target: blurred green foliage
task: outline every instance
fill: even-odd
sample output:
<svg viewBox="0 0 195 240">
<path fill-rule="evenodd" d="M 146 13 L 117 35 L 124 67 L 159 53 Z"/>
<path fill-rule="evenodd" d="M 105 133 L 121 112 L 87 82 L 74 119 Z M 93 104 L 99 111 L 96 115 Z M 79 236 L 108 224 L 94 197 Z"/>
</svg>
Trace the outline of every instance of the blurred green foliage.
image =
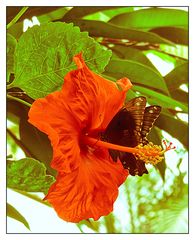
<svg viewBox="0 0 195 240">
<path fill-rule="evenodd" d="M 180 117 L 182 113 L 186 117 L 188 113 L 188 93 L 183 87 L 188 88 L 188 12 L 180 9 L 155 7 L 149 8 L 131 7 L 31 7 L 24 9 L 20 7 L 7 7 L 7 68 L 8 98 L 7 103 L 8 133 L 7 137 L 8 171 L 8 187 L 17 190 L 17 185 L 13 184 L 18 177 L 19 171 L 10 171 L 10 166 L 14 164 L 20 164 L 20 178 L 29 169 L 30 174 L 34 172 L 39 174 L 33 175 L 39 191 L 46 192 L 42 181 L 47 178 L 46 188 L 48 188 L 56 173 L 50 166 L 52 151 L 50 144 L 46 136 L 27 122 L 28 107 L 24 103 L 32 103 L 35 98 L 41 97 L 61 87 L 65 73 L 73 67 L 72 56 L 82 51 L 89 67 L 100 73 L 105 77 L 114 81 L 118 78 L 126 76 L 130 78 L 134 86 L 127 94 L 127 99 L 142 95 L 146 96 L 149 104 L 157 104 L 163 107 L 162 113 L 155 126 L 149 136 L 150 140 L 159 145 L 165 132 L 169 133 L 175 141 L 182 143 L 175 154 L 173 159 L 166 159 L 155 168 L 151 167 L 148 174 L 141 177 L 129 177 L 124 185 L 120 187 L 120 193 L 113 212 L 105 217 L 101 217 L 99 221 L 85 220 L 77 224 L 81 232 L 130 233 L 188 233 L 188 174 L 186 170 L 182 168 L 182 164 L 187 164 L 186 157 L 188 146 L 188 124 L 186 119 Z M 14 207 L 8 205 L 8 215 L 29 227 L 28 223 Z M 26 180 L 25 184 L 20 185 L 20 190 L 27 193 L 35 190 L 33 183 Z M 25 21 L 32 25 L 34 15 L 40 25 L 23 32 Z M 20 18 L 15 21 L 19 12 Z M 28 159 L 37 159 L 30 161 L 28 166 Z M 174 160 L 175 164 L 167 164 Z M 14 163 L 11 159 L 18 160 Z M 101 57 L 101 61 L 97 58 Z"/>
</svg>

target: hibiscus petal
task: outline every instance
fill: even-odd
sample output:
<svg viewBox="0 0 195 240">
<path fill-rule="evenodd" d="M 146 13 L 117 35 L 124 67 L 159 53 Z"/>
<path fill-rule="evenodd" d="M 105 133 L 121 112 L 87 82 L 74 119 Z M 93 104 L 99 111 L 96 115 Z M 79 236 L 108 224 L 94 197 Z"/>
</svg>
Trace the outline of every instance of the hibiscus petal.
<svg viewBox="0 0 195 240">
<path fill-rule="evenodd" d="M 70 113 L 68 106 L 64 104 L 63 99 L 61 92 L 55 92 L 50 94 L 44 98 L 38 99 L 34 102 L 29 112 L 29 122 L 43 132 L 47 134 L 51 142 L 53 149 L 53 159 L 50 165 L 55 169 L 59 171 L 71 172 L 73 169 L 77 168 L 79 164 L 80 156 L 79 137 L 81 125 L 81 121 L 74 119 Z"/>
<path fill-rule="evenodd" d="M 102 150 L 98 149 L 93 152 L 83 153 L 81 155 L 81 159 L 79 168 L 72 172 L 68 174 L 60 172 L 57 177 L 57 181 L 52 185 L 46 198 L 53 206 L 59 216 L 66 221 L 73 222 L 78 222 L 84 219 L 93 218 L 97 220 L 102 216 L 108 215 L 113 209 L 113 204 L 116 199 L 118 195 L 118 188 L 125 180 L 128 174 L 128 173 L 122 166 L 120 162 L 114 163 L 110 158 L 107 150 Z"/>
<path fill-rule="evenodd" d="M 130 89 L 132 85 L 129 79 L 125 78 L 121 79 L 117 81 L 121 87 L 121 91 L 117 86 L 117 84 L 113 82 L 103 78 L 90 70 L 85 63 L 82 57 L 81 53 L 74 57 L 74 60 L 78 68 L 78 69 L 70 72 L 66 75 L 63 87 L 63 91 L 66 96 L 65 98 L 69 99 L 69 103 L 71 106 L 72 114 L 77 118 L 82 119 L 80 118 L 86 119 L 86 131 L 90 132 L 96 131 L 100 129 L 104 130 L 108 124 L 115 115 L 122 107 L 126 96 L 126 92 Z"/>
</svg>

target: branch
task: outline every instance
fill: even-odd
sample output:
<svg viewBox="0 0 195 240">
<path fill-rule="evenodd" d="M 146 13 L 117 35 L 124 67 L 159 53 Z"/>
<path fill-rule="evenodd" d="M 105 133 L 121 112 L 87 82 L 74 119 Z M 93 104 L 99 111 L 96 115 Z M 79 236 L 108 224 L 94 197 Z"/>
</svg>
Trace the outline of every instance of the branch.
<svg viewBox="0 0 195 240">
<path fill-rule="evenodd" d="M 23 150 L 27 157 L 28 156 L 34 158 L 33 154 L 29 151 L 21 141 L 14 135 L 10 129 L 7 129 L 7 132 L 17 145 Z"/>
<path fill-rule="evenodd" d="M 7 29 L 8 29 L 18 21 L 20 17 L 24 14 L 29 7 L 23 7 L 19 13 L 11 20 L 9 24 L 7 24 Z"/>
<path fill-rule="evenodd" d="M 17 101 L 29 107 L 30 107 L 32 106 L 33 105 L 19 98 L 12 96 L 8 94 L 7 93 L 7 98 L 13 100 Z"/>
</svg>

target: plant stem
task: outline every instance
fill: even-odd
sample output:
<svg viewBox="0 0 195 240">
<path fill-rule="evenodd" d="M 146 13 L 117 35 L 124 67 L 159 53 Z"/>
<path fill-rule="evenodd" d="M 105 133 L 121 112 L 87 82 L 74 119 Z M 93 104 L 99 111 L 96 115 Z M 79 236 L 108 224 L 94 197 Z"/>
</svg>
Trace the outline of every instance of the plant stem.
<svg viewBox="0 0 195 240">
<path fill-rule="evenodd" d="M 180 59 L 186 61 L 187 61 L 187 59 L 183 57 L 174 55 L 174 54 L 167 52 L 159 48 L 161 47 L 157 44 L 149 44 L 147 43 L 144 45 L 139 46 L 137 41 L 130 40 L 126 42 L 124 42 L 120 39 L 104 38 L 99 42 L 99 43 L 105 46 L 109 49 L 116 52 L 116 50 L 112 47 L 109 46 L 109 44 L 112 44 L 121 46 L 130 47 L 128 46 L 135 48 L 135 49 L 139 49 L 140 51 L 155 50 L 162 53 L 166 54 L 176 59 Z M 118 52 L 121 54 L 123 53 Z"/>
<path fill-rule="evenodd" d="M 17 101 L 29 107 L 30 107 L 32 106 L 33 105 L 19 98 L 14 97 L 8 94 L 7 93 L 7 98 Z"/>
<path fill-rule="evenodd" d="M 40 198 L 34 194 L 29 193 L 21 190 L 11 188 L 12 190 L 25 196 L 36 201 L 45 205 L 49 207 L 50 207 L 52 206 L 48 203 L 44 201 Z"/>
<path fill-rule="evenodd" d="M 12 83 L 11 83 L 6 86 L 7 90 L 13 88 L 14 87 Z"/>
<path fill-rule="evenodd" d="M 29 7 L 23 7 L 17 15 L 11 20 L 9 24 L 7 24 L 7 29 L 8 29 L 18 21 L 20 17 L 24 14 Z"/>
<path fill-rule="evenodd" d="M 33 156 L 29 150 L 27 149 L 26 148 L 20 140 L 14 135 L 10 129 L 7 129 L 7 132 L 18 146 L 22 149 L 27 156 L 32 157 L 33 157 Z"/>
</svg>

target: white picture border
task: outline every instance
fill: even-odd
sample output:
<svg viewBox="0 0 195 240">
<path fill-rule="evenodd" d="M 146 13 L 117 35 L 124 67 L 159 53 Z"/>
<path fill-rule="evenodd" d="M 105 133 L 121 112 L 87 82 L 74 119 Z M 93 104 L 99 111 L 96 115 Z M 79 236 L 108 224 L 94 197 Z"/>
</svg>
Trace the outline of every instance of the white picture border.
<svg viewBox="0 0 195 240">
<path fill-rule="evenodd" d="M 193 0 L 149 0 L 130 1 L 126 0 L 111 0 L 107 1 L 103 0 L 93 1 L 79 0 L 81 1 L 71 0 L 65 0 L 67 1 L 59 0 L 52 1 L 40 0 L 0 0 L 0 35 L 1 39 L 0 50 L 0 67 L 1 65 L 0 74 L 1 78 L 0 79 L 0 159 L 1 163 L 0 168 L 0 239 L 4 240 L 11 239 L 15 240 L 48 239 L 46 240 L 55 239 L 79 239 L 83 240 L 90 239 L 102 239 L 100 240 L 109 239 L 131 239 L 135 240 L 140 239 L 148 240 L 157 239 L 167 239 L 165 240 L 174 239 L 180 240 L 187 239 L 195 239 L 195 201 L 194 197 L 195 193 L 195 156 L 193 151 L 195 140 L 195 119 L 194 115 L 195 109 L 195 72 L 194 74 L 195 66 L 195 40 L 194 36 L 195 32 L 194 28 L 195 18 L 195 5 Z M 189 177 L 190 175 L 189 188 L 190 205 L 189 212 L 190 217 L 189 220 L 189 226 L 190 234 L 32 234 L 6 234 L 6 156 L 6 6 L 92 6 L 92 2 L 94 6 L 168 6 L 189 6 L 190 37 L 190 49 L 189 47 L 190 69 L 189 73 L 190 79 L 190 100 L 189 104 L 190 114 L 190 126 L 189 137 L 190 141 L 189 162 Z"/>
</svg>

